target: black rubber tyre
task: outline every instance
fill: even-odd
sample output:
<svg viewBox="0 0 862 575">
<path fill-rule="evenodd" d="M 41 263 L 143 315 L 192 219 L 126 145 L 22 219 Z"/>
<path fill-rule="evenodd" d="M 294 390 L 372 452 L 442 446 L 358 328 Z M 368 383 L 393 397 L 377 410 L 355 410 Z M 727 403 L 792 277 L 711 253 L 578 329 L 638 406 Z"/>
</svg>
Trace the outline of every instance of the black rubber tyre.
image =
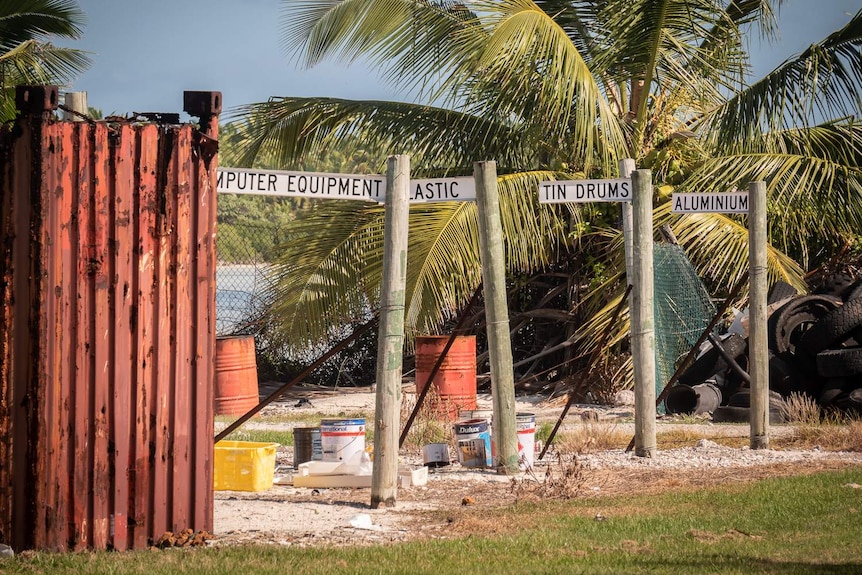
<svg viewBox="0 0 862 575">
<path fill-rule="evenodd" d="M 844 411 L 857 415 L 862 415 L 862 388 L 858 388 L 846 393 L 842 394 L 833 401 L 833 406 Z"/>
<path fill-rule="evenodd" d="M 852 285 L 848 287 L 842 295 L 845 302 L 848 302 L 862 297 L 862 279 L 857 279 Z"/>
<path fill-rule="evenodd" d="M 854 278 L 849 274 L 842 272 L 835 272 L 825 277 L 822 284 L 812 292 L 818 294 L 840 296 L 854 283 Z"/>
<path fill-rule="evenodd" d="M 817 399 L 819 404 L 824 407 L 829 407 L 833 405 L 834 401 L 847 391 L 852 390 L 855 386 L 854 382 L 856 378 L 830 378 L 824 382 Z"/>
<path fill-rule="evenodd" d="M 825 295 L 810 295 L 793 299 L 770 315 L 768 319 L 768 333 L 769 347 L 777 353 L 790 352 L 795 353 L 798 345 L 808 330 L 825 315 L 841 305 L 841 298 Z"/>
<path fill-rule="evenodd" d="M 809 328 L 802 338 L 800 344 L 805 351 L 812 355 L 816 355 L 823 351 L 837 346 L 850 337 L 853 330 L 862 324 L 862 299 L 854 299 L 828 312 Z"/>
<path fill-rule="evenodd" d="M 744 407 L 723 406 L 718 408 L 713 412 L 712 416 L 713 422 L 736 423 L 748 423 L 750 420 L 750 408 Z M 784 416 L 782 412 L 770 408 L 769 413 L 769 424 L 775 424 L 784 423 Z"/>
<path fill-rule="evenodd" d="M 831 349 L 818 353 L 816 358 L 818 373 L 822 376 L 828 378 L 833 378 L 855 376 L 862 374 L 862 348 L 856 347 L 857 348 L 835 349 Z"/>
<path fill-rule="evenodd" d="M 750 390 L 748 389 L 737 391 L 728 401 L 728 406 L 735 407 L 750 407 Z M 781 395 L 773 391 L 769 391 L 769 409 L 780 409 L 783 407 L 784 401 Z"/>
<path fill-rule="evenodd" d="M 717 350 L 713 347 L 696 359 L 688 369 L 684 371 L 679 378 L 678 382 L 687 385 L 693 385 L 707 380 L 717 373 L 722 373 L 728 369 L 728 364 L 721 356 Z M 744 356 L 747 348 L 747 341 L 735 332 L 721 342 L 722 347 L 730 357 L 737 358 Z"/>
<path fill-rule="evenodd" d="M 769 290 L 767 298 L 767 304 L 773 304 L 798 295 L 797 290 L 789 284 L 783 281 L 779 280 Z"/>
<path fill-rule="evenodd" d="M 770 354 L 769 359 L 769 387 L 782 396 L 786 397 L 793 393 L 798 393 L 806 391 L 808 386 L 808 380 L 811 378 L 806 377 L 806 367 L 801 364 L 795 355 L 789 352 L 785 352 L 780 354 Z"/>
</svg>

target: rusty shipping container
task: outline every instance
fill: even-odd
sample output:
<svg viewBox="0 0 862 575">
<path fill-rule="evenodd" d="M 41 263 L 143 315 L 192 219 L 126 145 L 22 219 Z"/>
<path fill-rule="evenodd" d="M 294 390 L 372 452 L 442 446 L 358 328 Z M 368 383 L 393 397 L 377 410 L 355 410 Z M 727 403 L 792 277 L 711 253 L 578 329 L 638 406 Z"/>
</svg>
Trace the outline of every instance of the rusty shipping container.
<svg viewBox="0 0 862 575">
<path fill-rule="evenodd" d="M 18 550 L 141 549 L 167 531 L 212 530 L 213 389 L 215 336 L 215 234 L 218 115 L 222 104 L 219 92 L 185 92 L 184 111 L 200 119 L 200 127 L 179 123 L 179 116 L 129 120 L 73 122 L 55 120 L 58 94 L 55 86 L 17 88 L 18 120 L 0 133 L 0 271 L 3 311 L 0 321 L 0 540 Z"/>
</svg>

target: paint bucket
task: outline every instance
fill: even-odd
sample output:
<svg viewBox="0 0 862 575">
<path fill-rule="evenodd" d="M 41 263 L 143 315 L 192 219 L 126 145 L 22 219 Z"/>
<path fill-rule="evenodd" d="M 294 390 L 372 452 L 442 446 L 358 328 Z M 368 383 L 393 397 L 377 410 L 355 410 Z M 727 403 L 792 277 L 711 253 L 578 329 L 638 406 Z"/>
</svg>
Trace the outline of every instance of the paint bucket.
<svg viewBox="0 0 862 575">
<path fill-rule="evenodd" d="M 476 409 L 476 336 L 468 336 L 456 336 L 432 382 L 436 393 L 430 396 L 429 406 L 447 420 L 452 421 L 457 419 L 460 410 Z M 451 336 L 417 336 L 415 344 L 416 384 L 417 394 L 422 392 L 427 385 L 432 370 Z"/>
<path fill-rule="evenodd" d="M 259 397 L 254 336 L 236 336 L 217 338 L 215 352 L 214 413 L 218 415 L 243 415 L 258 405 Z"/>
<path fill-rule="evenodd" d="M 350 462 L 354 456 L 365 451 L 365 419 L 322 419 L 320 427 L 322 454 L 322 460 L 332 462 L 336 461 L 345 462 Z"/>
<path fill-rule="evenodd" d="M 493 418 L 493 410 L 489 409 L 463 409 L 459 411 L 459 421 L 474 419 L 483 419 L 491 423 Z"/>
<path fill-rule="evenodd" d="M 496 446 L 493 428 L 493 410 L 489 409 L 464 409 L 459 411 L 459 417 L 458 421 L 474 420 L 475 419 L 488 421 L 489 427 L 489 433 L 491 437 L 491 459 L 493 463 L 496 453 Z"/>
<path fill-rule="evenodd" d="M 536 422 L 535 415 L 531 413 L 518 413 L 516 416 L 516 423 L 518 444 L 517 445 L 518 450 L 519 466 L 524 469 L 531 469 L 534 463 L 535 449 L 535 440 Z"/>
<path fill-rule="evenodd" d="M 473 419 L 454 423 L 454 430 L 459 462 L 465 467 L 480 468 L 493 467 L 493 459 L 491 447 L 490 425 L 486 420 L 480 419 Z"/>
<path fill-rule="evenodd" d="M 299 464 L 314 460 L 322 460 L 323 450 L 322 452 L 321 432 L 319 427 L 298 427 L 293 429 L 294 441 L 294 469 L 298 468 Z"/>
<path fill-rule="evenodd" d="M 432 443 L 423 446 L 423 464 L 428 467 L 440 467 L 450 465 L 448 446 L 446 443 Z"/>
</svg>

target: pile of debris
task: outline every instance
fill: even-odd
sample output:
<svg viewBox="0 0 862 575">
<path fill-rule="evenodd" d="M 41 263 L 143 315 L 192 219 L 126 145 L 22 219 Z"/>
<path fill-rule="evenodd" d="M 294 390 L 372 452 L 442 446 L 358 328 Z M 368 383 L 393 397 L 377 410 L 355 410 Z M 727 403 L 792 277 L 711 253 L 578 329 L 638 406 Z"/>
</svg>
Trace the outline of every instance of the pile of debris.
<svg viewBox="0 0 862 575">
<path fill-rule="evenodd" d="M 793 394 L 802 394 L 813 399 L 822 407 L 862 415 L 862 279 L 845 274 L 833 274 L 810 294 L 801 295 L 791 286 L 781 281 L 773 285 L 768 296 L 769 386 L 769 415 L 771 423 L 784 422 L 784 399 Z M 730 422 L 748 422 L 750 404 L 748 367 L 747 314 L 741 313 L 724 335 L 710 335 L 709 340 L 691 366 L 681 374 L 675 387 L 669 391 L 665 404 L 668 413 L 712 413 L 713 421 Z"/>
</svg>

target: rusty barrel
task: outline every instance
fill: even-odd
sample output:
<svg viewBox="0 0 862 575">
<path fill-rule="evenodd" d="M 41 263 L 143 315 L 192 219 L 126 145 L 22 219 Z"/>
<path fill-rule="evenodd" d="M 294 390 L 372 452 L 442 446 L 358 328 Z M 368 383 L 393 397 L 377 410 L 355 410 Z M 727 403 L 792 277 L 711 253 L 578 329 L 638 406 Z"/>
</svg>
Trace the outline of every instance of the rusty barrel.
<svg viewBox="0 0 862 575">
<path fill-rule="evenodd" d="M 257 405 L 259 401 L 258 382 L 255 351 L 254 336 L 233 336 L 216 338 L 215 361 L 215 377 L 214 412 L 218 415 L 242 415 Z"/>
<path fill-rule="evenodd" d="M 440 416 L 450 421 L 456 420 L 461 409 L 476 409 L 476 343 L 475 336 L 456 336 L 439 369 L 433 380 L 433 389 L 425 396 L 430 408 Z M 451 336 L 417 336 L 415 346 L 416 382 L 418 394 L 427 386 L 430 373 Z"/>
</svg>

